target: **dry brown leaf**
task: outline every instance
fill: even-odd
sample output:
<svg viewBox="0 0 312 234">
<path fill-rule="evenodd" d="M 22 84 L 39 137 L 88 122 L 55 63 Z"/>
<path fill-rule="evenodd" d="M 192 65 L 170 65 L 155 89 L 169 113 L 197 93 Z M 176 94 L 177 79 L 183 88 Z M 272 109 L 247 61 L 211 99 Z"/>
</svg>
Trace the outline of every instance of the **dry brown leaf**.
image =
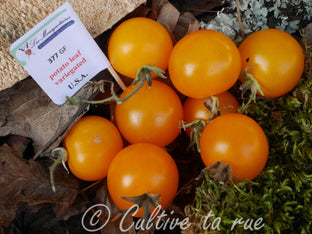
<svg viewBox="0 0 312 234">
<path fill-rule="evenodd" d="M 57 213 L 62 213 L 75 201 L 78 191 L 78 181 L 73 177 L 66 174 L 64 170 L 59 170 L 55 177 L 56 192 L 54 193 L 51 188 L 47 167 L 43 166 L 39 163 L 32 160 L 23 160 L 21 153 L 12 148 L 6 144 L 0 145 L 0 185 L 1 189 L 0 196 L 0 226 L 9 224 L 15 216 L 19 205 L 25 203 L 29 206 L 36 206 L 47 203 L 52 205 Z"/>
<path fill-rule="evenodd" d="M 174 42 L 174 43 L 180 39 L 187 34 L 197 30 L 199 29 L 200 25 L 198 21 L 193 14 L 189 12 L 184 12 L 181 16 L 181 13 L 167 0 L 154 0 L 152 4 L 152 9 L 154 9 L 157 13 L 158 14 L 157 21 L 163 25 L 167 30 L 170 34 Z"/>
<path fill-rule="evenodd" d="M 110 218 L 112 219 L 117 216 L 120 212 L 119 208 L 116 205 L 113 201 L 109 194 L 107 187 L 106 180 L 105 180 L 97 191 L 95 197 L 93 201 L 94 204 L 105 204 L 107 207 L 111 212 L 111 216 Z M 126 232 L 122 232 L 119 227 L 121 219 L 121 217 L 118 218 L 118 219 L 108 223 L 102 230 L 101 228 L 101 233 L 121 234 L 122 233 L 134 234 L 136 233 L 134 228 L 132 228 L 128 231 Z M 133 223 L 133 219 L 132 216 L 126 215 L 124 222 L 123 220 L 124 228 L 131 227 L 129 226 Z M 105 211 L 102 212 L 105 214 Z"/>
<path fill-rule="evenodd" d="M 11 88 L 0 92 L 0 136 L 15 135 L 23 136 L 32 139 L 36 156 L 42 152 L 50 150 L 55 147 L 61 142 L 63 133 L 89 109 L 87 104 L 72 106 L 67 104 L 59 105 L 54 104 L 50 99 L 36 83 L 33 79 L 29 78 L 29 79 L 24 80 Z M 92 94 L 92 86 L 87 84 L 74 96 L 83 99 L 88 99 Z M 100 73 L 96 78 L 111 79 Z"/>
<path fill-rule="evenodd" d="M 194 15 L 196 16 L 210 11 L 215 8 L 221 6 L 223 2 L 223 0 L 184 0 L 182 6 L 185 11 L 189 11 L 190 12 Z"/>
<path fill-rule="evenodd" d="M 64 221 L 60 221 L 56 216 L 51 206 L 47 205 L 29 206 L 25 203 L 20 205 L 15 218 L 13 222 L 9 226 L 4 228 L 4 233 L 13 234 L 19 234 L 32 233 L 41 234 L 45 233 L 52 234 L 68 234 L 67 229 L 68 228 L 64 225 Z"/>
<path fill-rule="evenodd" d="M 199 29 L 200 28 L 200 24 L 198 20 L 195 18 L 193 14 L 189 12 L 186 12 L 180 16 L 177 24 L 173 33 L 174 33 L 176 39 L 179 40 L 184 36 Z"/>
<path fill-rule="evenodd" d="M 152 4 L 152 9 L 154 9 L 157 13 L 158 14 L 157 21 L 161 24 L 166 28 L 168 32 L 172 34 L 177 24 L 178 20 L 180 16 L 180 13 L 169 1 L 165 0 L 154 0 Z"/>
<path fill-rule="evenodd" d="M 26 150 L 28 145 L 32 143 L 31 139 L 16 135 L 9 135 L 6 140 L 3 141 L 3 143 L 7 143 L 11 148 L 14 152 L 15 154 L 19 155 L 23 155 L 25 151 Z M 28 158 L 28 155 L 27 156 Z"/>
<path fill-rule="evenodd" d="M 144 17 L 149 18 L 155 20 L 157 19 L 157 12 L 153 9 L 149 7 L 147 7 L 143 5 L 142 5 L 138 7 L 135 10 L 129 14 L 124 18 L 122 19 L 125 20 L 130 18 L 139 17 Z M 121 22 L 120 20 L 119 22 Z"/>
</svg>

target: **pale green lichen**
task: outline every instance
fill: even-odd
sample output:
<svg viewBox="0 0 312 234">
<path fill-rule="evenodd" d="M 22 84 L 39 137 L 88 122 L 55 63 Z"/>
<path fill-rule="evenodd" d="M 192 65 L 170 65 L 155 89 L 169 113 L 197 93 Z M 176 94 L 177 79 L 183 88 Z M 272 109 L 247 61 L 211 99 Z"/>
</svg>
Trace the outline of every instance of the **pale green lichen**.
<svg viewBox="0 0 312 234">
<path fill-rule="evenodd" d="M 245 35 L 247 35 L 259 30 L 269 28 L 277 28 L 285 31 L 291 34 L 298 31 L 304 22 L 311 20 L 312 16 L 312 0 L 296 0 L 292 1 L 286 0 L 239 0 L 239 7 L 243 30 Z M 232 0 L 226 0 L 224 3 L 224 8 L 220 11 L 214 19 L 209 22 L 201 22 L 201 28 L 217 30 L 222 32 L 229 36 L 233 40 L 240 36 L 240 29 L 236 7 L 236 1 Z"/>
<path fill-rule="evenodd" d="M 307 13 L 304 17 L 304 19 L 310 21 L 312 18 L 312 1 L 310 0 L 303 0 L 304 4 L 305 4 L 304 7 Z"/>
</svg>

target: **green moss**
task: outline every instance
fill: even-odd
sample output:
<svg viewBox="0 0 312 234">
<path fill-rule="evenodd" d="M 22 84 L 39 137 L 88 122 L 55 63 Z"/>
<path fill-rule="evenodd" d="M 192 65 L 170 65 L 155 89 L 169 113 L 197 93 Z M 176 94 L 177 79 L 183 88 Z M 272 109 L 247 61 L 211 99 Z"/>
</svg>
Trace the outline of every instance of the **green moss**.
<svg viewBox="0 0 312 234">
<path fill-rule="evenodd" d="M 208 174 L 198 188 L 194 205 L 186 208 L 187 214 L 194 224 L 193 228 L 194 233 L 208 233 L 203 228 L 203 221 L 209 212 L 213 212 L 214 216 L 209 218 L 210 224 L 218 217 L 222 220 L 219 224 L 220 232 L 229 234 L 235 219 L 256 220 L 262 217 L 264 226 L 257 232 L 262 233 L 303 233 L 312 233 L 312 116 L 312 96 L 311 92 L 312 82 L 312 47 L 306 49 L 306 70 L 296 89 L 283 97 L 272 99 L 259 98 L 256 103 L 252 103 L 246 110 L 246 114 L 256 120 L 263 128 L 268 138 L 270 146 L 269 159 L 263 172 L 253 181 L 246 181 L 236 184 L 230 184 L 224 189 L 223 185 L 216 181 Z M 251 233 L 250 229 L 242 224 L 237 224 L 231 233 Z"/>
</svg>

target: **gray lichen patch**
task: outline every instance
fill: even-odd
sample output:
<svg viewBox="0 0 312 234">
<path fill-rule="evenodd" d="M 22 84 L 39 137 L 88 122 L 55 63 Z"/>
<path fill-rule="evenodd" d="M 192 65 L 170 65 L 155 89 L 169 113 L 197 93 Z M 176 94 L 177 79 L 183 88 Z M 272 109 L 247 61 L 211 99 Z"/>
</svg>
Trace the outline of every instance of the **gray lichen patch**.
<svg viewBox="0 0 312 234">
<path fill-rule="evenodd" d="M 244 34 L 247 35 L 259 30 L 269 28 L 277 28 L 285 31 L 291 34 L 296 32 L 305 25 L 312 19 L 312 0 L 296 0 L 292 1 L 286 0 L 239 0 L 239 8 Z M 236 1 L 232 0 L 225 0 L 224 5 L 226 6 L 217 15 L 214 19 L 209 22 L 201 22 L 201 28 L 218 30 L 226 34 L 232 39 L 236 39 L 240 40 L 240 28 L 237 14 Z"/>
</svg>

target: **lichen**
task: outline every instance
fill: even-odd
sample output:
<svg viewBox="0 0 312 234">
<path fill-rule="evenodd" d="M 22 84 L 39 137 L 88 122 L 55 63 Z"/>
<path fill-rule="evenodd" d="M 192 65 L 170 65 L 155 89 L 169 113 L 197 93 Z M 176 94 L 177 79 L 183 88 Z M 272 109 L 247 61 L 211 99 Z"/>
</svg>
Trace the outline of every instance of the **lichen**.
<svg viewBox="0 0 312 234">
<path fill-rule="evenodd" d="M 291 34 L 298 32 L 299 29 L 312 18 L 312 0 L 297 0 L 293 1 L 285 0 L 278 0 L 274 1 L 270 0 L 239 0 L 239 8 L 244 34 L 247 35 L 253 32 L 268 28 L 277 28 L 285 31 Z M 231 38 L 240 40 L 240 29 L 236 7 L 236 1 L 232 0 L 225 0 L 225 6 L 217 15 L 214 19 L 208 22 L 201 22 L 201 28 L 212 29 L 223 32 Z"/>
</svg>

